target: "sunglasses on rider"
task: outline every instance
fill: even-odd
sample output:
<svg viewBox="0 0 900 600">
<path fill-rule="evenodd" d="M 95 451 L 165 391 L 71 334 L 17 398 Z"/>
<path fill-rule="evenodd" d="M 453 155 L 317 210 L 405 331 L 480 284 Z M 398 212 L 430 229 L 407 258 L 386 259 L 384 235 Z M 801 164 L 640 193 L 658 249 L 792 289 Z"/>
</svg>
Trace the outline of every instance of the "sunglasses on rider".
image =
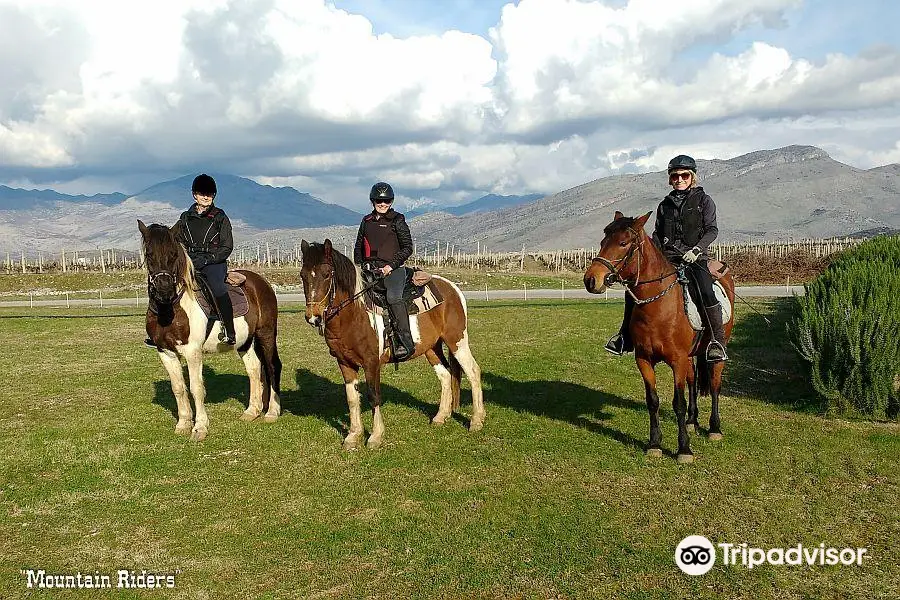
<svg viewBox="0 0 900 600">
<path fill-rule="evenodd" d="M 679 173 L 671 173 L 669 176 L 670 181 L 679 181 L 677 180 L 686 181 L 690 181 L 692 177 L 692 172 L 681 172 Z"/>
<path fill-rule="evenodd" d="M 387 200 L 389 199 L 379 199 L 374 201 L 374 204 L 383 204 L 390 205 L 393 203 L 393 199 Z"/>
</svg>

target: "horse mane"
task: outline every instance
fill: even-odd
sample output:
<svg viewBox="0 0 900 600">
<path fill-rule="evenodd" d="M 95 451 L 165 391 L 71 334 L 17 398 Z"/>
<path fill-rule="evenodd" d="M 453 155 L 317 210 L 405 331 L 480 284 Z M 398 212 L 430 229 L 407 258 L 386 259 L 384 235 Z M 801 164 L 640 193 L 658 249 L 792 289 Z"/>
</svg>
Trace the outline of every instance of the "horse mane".
<svg viewBox="0 0 900 600">
<path fill-rule="evenodd" d="M 362 277 L 359 269 L 350 259 L 339 252 L 332 245 L 331 258 L 336 288 L 351 296 L 361 293 L 363 289 Z M 310 243 L 305 257 L 313 267 L 323 264 L 325 260 L 325 249 L 324 244 L 316 243 Z M 362 294 L 355 300 L 359 305 L 364 305 L 364 298 Z"/>
<path fill-rule="evenodd" d="M 147 235 L 144 242 L 145 260 L 150 265 L 149 257 L 153 257 L 155 262 L 176 274 L 180 275 L 185 283 L 185 294 L 192 300 L 196 299 L 194 288 L 196 284 L 193 262 L 188 257 L 186 250 L 177 240 L 169 227 L 161 224 L 151 224 L 147 229 Z"/>
</svg>

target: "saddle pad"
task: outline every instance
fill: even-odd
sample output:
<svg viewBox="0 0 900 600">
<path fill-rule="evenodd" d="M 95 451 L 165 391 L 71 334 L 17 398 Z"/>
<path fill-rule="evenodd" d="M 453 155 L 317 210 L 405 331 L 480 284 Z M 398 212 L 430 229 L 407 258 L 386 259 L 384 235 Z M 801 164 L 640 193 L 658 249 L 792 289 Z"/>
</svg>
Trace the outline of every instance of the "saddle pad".
<svg viewBox="0 0 900 600">
<path fill-rule="evenodd" d="M 425 286 L 422 294 L 407 304 L 409 314 L 414 315 L 423 313 L 432 309 L 444 301 L 434 282 L 429 277 L 429 281 Z M 381 307 L 375 304 L 369 294 L 365 295 L 366 310 L 377 315 L 384 315 L 386 311 Z"/>
<path fill-rule="evenodd" d="M 695 331 L 703 331 L 703 322 L 697 305 L 688 290 L 684 288 L 685 306 L 685 311 L 691 325 Z M 723 324 L 728 322 L 732 319 L 731 305 L 723 287 L 717 280 L 713 282 L 713 289 L 723 312 Z"/>
<path fill-rule="evenodd" d="M 249 304 L 245 294 L 242 288 L 238 286 L 229 285 L 227 287 L 233 308 L 233 315 L 235 318 L 245 316 L 249 310 Z M 205 315 L 209 318 L 211 313 L 214 313 L 207 299 L 204 294 L 197 290 L 196 298 Z"/>
</svg>

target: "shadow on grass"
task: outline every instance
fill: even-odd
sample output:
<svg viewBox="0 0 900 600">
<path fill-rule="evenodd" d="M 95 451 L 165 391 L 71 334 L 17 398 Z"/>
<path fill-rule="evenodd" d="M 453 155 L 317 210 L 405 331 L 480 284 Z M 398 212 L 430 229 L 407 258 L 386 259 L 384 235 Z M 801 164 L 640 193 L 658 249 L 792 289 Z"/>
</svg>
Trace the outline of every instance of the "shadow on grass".
<svg viewBox="0 0 900 600">
<path fill-rule="evenodd" d="M 205 404 L 219 404 L 235 398 L 242 404 L 245 410 L 249 404 L 249 380 L 247 374 L 218 373 L 209 366 L 203 365 L 203 377 L 206 393 Z M 178 416 L 177 405 L 171 386 L 171 381 L 167 378 L 154 381 L 154 396 L 152 403 L 168 410 L 176 420 Z M 194 411 L 194 401 L 193 396 L 189 394 L 191 405 L 191 410 Z M 185 368 L 185 384 L 189 387 L 188 374 Z"/>
<path fill-rule="evenodd" d="M 625 446 L 645 450 L 649 440 L 639 440 L 629 434 L 607 425 L 615 416 L 608 410 L 612 408 L 638 411 L 646 415 L 646 404 L 571 382 L 542 380 L 518 381 L 490 373 L 483 373 L 483 382 L 486 386 L 485 397 L 489 404 L 503 406 L 513 410 L 567 423 L 609 438 Z"/>
<path fill-rule="evenodd" d="M 796 298 L 777 298 L 763 304 L 755 303 L 754 307 L 763 314 L 748 311 L 736 324 L 728 349 L 731 358 L 724 371 L 723 392 L 733 395 L 750 397 L 804 412 L 820 413 L 822 409 L 821 401 L 816 391 L 812 387 L 806 374 L 806 369 L 791 344 L 787 330 L 787 325 L 796 313 L 797 302 Z M 768 324 L 763 317 L 770 319 Z"/>
</svg>

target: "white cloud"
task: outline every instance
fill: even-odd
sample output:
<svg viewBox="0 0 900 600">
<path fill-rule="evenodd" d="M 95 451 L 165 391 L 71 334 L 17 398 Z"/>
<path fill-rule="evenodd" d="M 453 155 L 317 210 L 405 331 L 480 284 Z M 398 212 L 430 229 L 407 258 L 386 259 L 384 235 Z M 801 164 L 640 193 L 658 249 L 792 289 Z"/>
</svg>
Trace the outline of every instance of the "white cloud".
<svg viewBox="0 0 900 600">
<path fill-rule="evenodd" d="M 661 167 L 669 154 L 689 150 L 704 158 L 793 143 L 819 143 L 837 157 L 865 167 L 897 158 L 900 124 L 884 116 L 900 106 L 900 51 L 892 45 L 851 57 L 835 51 L 819 62 L 793 55 L 785 48 L 761 41 L 710 53 L 742 32 L 785 25 L 784 14 L 802 4 L 801 0 L 684 0 L 676 5 L 664 0 L 633 0 L 620 7 L 580 0 L 523 0 L 505 5 L 488 39 L 459 31 L 403 38 L 374 34 L 371 22 L 322 0 L 163 0 L 151 3 L 104 0 L 0 0 L 0 50 L 7 59 L 0 68 L 0 181 L 82 181 L 142 181 L 156 174 L 225 169 L 266 182 L 288 182 L 325 199 L 364 209 L 370 182 L 389 179 L 407 197 L 451 202 L 479 192 L 551 192 L 614 172 Z M 875 3 L 860 2 L 860 9 L 875 14 Z"/>
</svg>

